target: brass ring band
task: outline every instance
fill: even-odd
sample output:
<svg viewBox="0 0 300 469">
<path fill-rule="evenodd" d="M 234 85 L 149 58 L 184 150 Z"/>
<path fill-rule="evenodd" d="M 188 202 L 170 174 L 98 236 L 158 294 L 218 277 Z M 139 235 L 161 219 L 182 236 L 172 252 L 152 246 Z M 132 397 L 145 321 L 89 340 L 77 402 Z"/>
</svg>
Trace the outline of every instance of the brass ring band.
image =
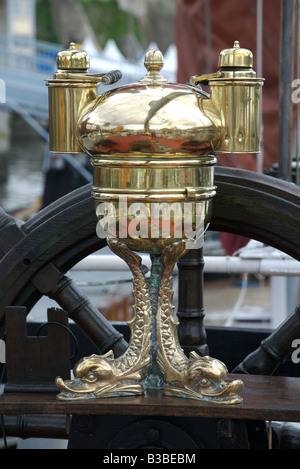
<svg viewBox="0 0 300 469">
<path fill-rule="evenodd" d="M 122 199 L 126 199 L 129 201 L 142 201 L 146 202 L 153 201 L 158 201 L 162 202 L 167 201 L 173 201 L 183 202 L 205 200 L 215 197 L 216 192 L 216 188 L 215 186 L 207 188 L 190 188 L 175 190 L 176 189 L 168 190 L 149 190 L 145 191 L 139 190 L 110 189 L 99 188 L 92 186 L 91 191 L 92 197 L 97 200 L 105 201 L 118 202 Z"/>
<path fill-rule="evenodd" d="M 170 155 L 169 158 L 160 154 L 155 157 L 155 154 L 147 156 L 146 154 L 142 159 L 140 153 L 136 158 L 131 154 L 124 153 L 120 159 L 120 154 L 113 155 L 109 154 L 109 158 L 99 157 L 95 157 L 91 158 L 91 164 L 96 167 L 98 166 L 105 167 L 122 167 L 139 166 L 155 167 L 166 166 L 170 167 L 191 166 L 214 166 L 217 161 L 217 157 L 210 155 L 192 158 L 190 154 L 185 157 L 181 154 L 178 158 L 174 155 Z"/>
</svg>

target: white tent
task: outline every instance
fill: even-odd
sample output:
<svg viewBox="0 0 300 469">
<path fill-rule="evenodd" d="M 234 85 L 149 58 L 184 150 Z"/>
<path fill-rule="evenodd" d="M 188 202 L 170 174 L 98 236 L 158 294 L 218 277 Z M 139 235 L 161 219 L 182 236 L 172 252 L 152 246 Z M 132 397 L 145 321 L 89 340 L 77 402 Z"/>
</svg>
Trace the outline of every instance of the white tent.
<svg viewBox="0 0 300 469">
<path fill-rule="evenodd" d="M 113 39 L 109 39 L 106 44 L 103 50 L 101 55 L 110 59 L 122 59 L 124 58 L 118 47 Z"/>
</svg>

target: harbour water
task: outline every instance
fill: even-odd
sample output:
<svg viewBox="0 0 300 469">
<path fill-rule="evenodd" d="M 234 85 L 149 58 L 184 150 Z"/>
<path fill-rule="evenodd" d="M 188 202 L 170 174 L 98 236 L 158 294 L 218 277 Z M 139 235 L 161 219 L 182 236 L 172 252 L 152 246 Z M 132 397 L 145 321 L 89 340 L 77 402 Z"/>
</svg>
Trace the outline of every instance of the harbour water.
<svg viewBox="0 0 300 469">
<path fill-rule="evenodd" d="M 47 143 L 19 114 L 10 114 L 8 125 L 5 133 L 1 132 L 0 153 L 1 176 L 0 181 L 0 205 L 6 212 L 14 212 L 32 205 L 43 195 L 44 177 L 44 157 Z"/>
</svg>

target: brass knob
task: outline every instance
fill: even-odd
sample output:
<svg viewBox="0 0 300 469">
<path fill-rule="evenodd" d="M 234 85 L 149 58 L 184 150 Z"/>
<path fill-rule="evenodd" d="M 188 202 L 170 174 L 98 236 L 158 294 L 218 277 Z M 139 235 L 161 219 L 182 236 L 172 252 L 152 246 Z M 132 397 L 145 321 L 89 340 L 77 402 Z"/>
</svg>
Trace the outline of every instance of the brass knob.
<svg viewBox="0 0 300 469">
<path fill-rule="evenodd" d="M 86 51 L 77 49 L 73 41 L 70 45 L 69 49 L 63 50 L 57 54 L 57 66 L 59 70 L 85 71 L 89 68 L 90 64 L 89 57 Z"/>
<path fill-rule="evenodd" d="M 147 69 L 147 74 L 139 82 L 146 83 L 152 83 L 153 85 L 162 83 L 168 81 L 160 72 L 164 64 L 164 60 L 163 55 L 160 50 L 151 49 L 146 53 L 144 61 L 145 68 Z"/>
<path fill-rule="evenodd" d="M 164 62 L 163 54 L 158 50 L 150 50 L 145 54 L 144 65 L 148 72 L 155 71 L 159 71 L 163 68 Z"/>
</svg>

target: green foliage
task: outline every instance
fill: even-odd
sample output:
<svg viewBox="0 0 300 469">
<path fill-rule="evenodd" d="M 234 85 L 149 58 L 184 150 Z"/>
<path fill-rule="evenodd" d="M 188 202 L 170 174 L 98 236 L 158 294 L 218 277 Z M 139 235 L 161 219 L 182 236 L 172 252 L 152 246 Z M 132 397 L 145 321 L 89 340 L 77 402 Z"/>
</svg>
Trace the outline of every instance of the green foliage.
<svg viewBox="0 0 300 469">
<path fill-rule="evenodd" d="M 122 42 L 124 37 L 129 33 L 133 34 L 140 43 L 143 39 L 143 35 L 137 19 L 132 13 L 120 9 L 116 0 L 76 0 L 84 9 L 96 36 L 98 40 L 100 47 L 104 47 L 108 39 L 113 38 L 122 51 Z M 53 17 L 53 12 L 51 8 L 51 0 L 36 0 L 36 29 L 37 39 L 54 43 L 61 43 L 55 31 L 54 25 L 55 17 Z"/>
<path fill-rule="evenodd" d="M 142 33 L 137 20 L 133 14 L 129 12 L 120 9 L 116 0 L 78 0 L 84 9 L 88 17 L 101 47 L 104 47 L 108 39 L 110 38 L 114 39 L 119 48 L 122 49 L 122 39 L 126 34 L 131 33 L 140 41 L 142 40 Z"/>
<path fill-rule="evenodd" d="M 36 38 L 43 41 L 55 43 L 59 43 L 58 38 L 54 31 L 53 23 L 53 19 L 51 9 L 50 0 L 36 0 Z"/>
</svg>

